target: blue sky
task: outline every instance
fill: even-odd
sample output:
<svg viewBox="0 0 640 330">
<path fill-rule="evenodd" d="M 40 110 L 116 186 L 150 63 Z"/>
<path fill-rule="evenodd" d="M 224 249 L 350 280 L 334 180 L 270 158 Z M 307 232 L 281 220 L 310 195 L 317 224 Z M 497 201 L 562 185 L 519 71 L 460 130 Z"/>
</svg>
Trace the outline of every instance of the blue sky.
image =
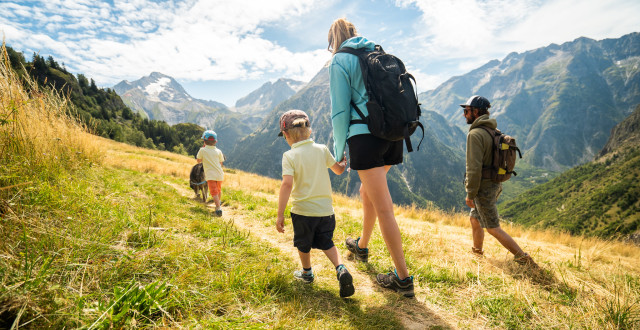
<svg viewBox="0 0 640 330">
<path fill-rule="evenodd" d="M 419 91 L 431 90 L 452 76 L 463 74 L 493 59 L 501 59 L 511 52 L 522 52 L 555 43 L 562 43 L 583 36 L 595 39 L 616 38 L 631 32 L 640 32 L 640 0 L 353 0 L 120 0 L 104 1 L 82 0 L 0 0 L 0 30 L 9 46 L 24 52 L 28 60 L 34 51 L 44 56 L 51 55 L 73 73 L 83 73 L 104 87 L 110 87 L 122 80 L 135 80 L 156 71 L 175 77 L 192 96 L 233 106 L 236 100 L 267 82 L 283 77 L 305 81 L 310 80 L 331 57 L 326 49 L 328 28 L 335 18 L 345 17 L 355 24 L 360 34 L 382 45 L 386 51 L 403 59 L 409 71 L 417 77 Z"/>
</svg>

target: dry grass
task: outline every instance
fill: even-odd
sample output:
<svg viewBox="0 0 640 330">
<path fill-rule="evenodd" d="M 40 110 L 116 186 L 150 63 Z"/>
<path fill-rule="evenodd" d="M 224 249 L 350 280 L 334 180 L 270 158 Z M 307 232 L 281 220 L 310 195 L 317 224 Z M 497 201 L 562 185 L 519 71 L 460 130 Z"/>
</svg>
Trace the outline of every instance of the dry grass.
<svg viewBox="0 0 640 330">
<path fill-rule="evenodd" d="M 104 153 L 103 164 L 110 167 L 128 169 L 144 173 L 152 173 L 162 175 L 168 175 L 181 178 L 189 178 L 189 174 L 192 167 L 196 162 L 193 158 L 165 151 L 150 150 L 120 143 L 107 139 L 99 137 L 94 137 L 94 145 L 100 148 Z"/>
<path fill-rule="evenodd" d="M 103 161 L 105 165 L 117 168 L 125 168 L 142 172 L 173 176 L 179 178 L 188 179 L 191 167 L 196 163 L 193 158 L 165 151 L 158 151 L 141 148 L 94 136 L 91 143 L 95 149 L 107 150 Z M 640 247 L 619 241 L 611 241 L 593 237 L 575 236 L 552 229 L 544 230 L 528 229 L 518 225 L 506 223 L 502 227 L 513 237 L 520 238 L 528 242 L 537 242 L 541 245 L 561 246 L 573 251 L 581 250 L 588 255 L 605 254 L 615 257 L 632 258 L 640 254 Z M 434 209 L 423 209 L 413 206 L 396 206 L 395 214 L 400 219 L 416 220 L 436 224 L 440 227 L 447 226 L 464 230 L 463 236 L 470 238 L 470 227 L 468 215 L 464 213 Z M 280 180 L 269 178 L 255 174 L 227 168 L 225 172 L 225 179 L 224 186 L 249 192 L 261 192 L 277 196 L 280 186 Z M 333 197 L 335 207 L 344 210 L 352 210 L 359 215 L 361 211 L 361 202 L 357 199 L 337 193 Z M 487 235 L 487 241 L 493 240 Z"/>
<path fill-rule="evenodd" d="M 34 81 L 26 77 L 27 90 L 25 89 L 16 74 L 8 65 L 8 55 L 3 45 L 1 50 L 0 71 L 0 157 L 22 157 L 24 165 L 35 170 L 45 170 L 60 162 L 64 162 L 72 168 L 86 161 L 96 161 L 99 157 L 97 146 L 91 141 L 95 138 L 87 133 L 84 126 L 72 118 L 69 114 L 73 110 L 66 98 L 48 90 L 40 90 Z"/>
<path fill-rule="evenodd" d="M 469 250 L 472 243 L 468 214 L 433 209 L 427 210 L 412 207 L 396 207 L 396 214 L 405 242 L 405 249 L 410 268 L 419 282 L 418 299 L 433 310 L 453 311 L 452 321 L 460 327 L 559 327 L 616 328 L 616 314 L 629 324 L 629 318 L 636 321 L 640 295 L 640 263 L 638 259 L 640 248 L 623 242 L 573 236 L 552 230 L 534 230 L 506 223 L 502 226 L 543 268 L 543 272 L 531 273 L 514 264 L 508 252 L 490 235 L 485 236 L 486 258 L 479 260 L 470 255 Z M 153 173 L 170 174 L 185 179 L 194 160 L 187 157 L 140 149 L 105 140 L 116 165 L 138 170 L 145 169 Z M 224 187 L 267 197 L 271 202 L 276 200 L 281 181 L 227 168 Z M 349 214 L 353 220 L 345 220 L 345 228 L 359 228 L 358 220 L 361 215 L 360 201 L 337 193 L 334 197 L 336 214 Z M 390 266 L 390 260 L 377 230 L 372 243 L 372 252 L 380 256 L 371 263 L 379 269 Z M 161 166 L 148 166 L 157 161 Z M 357 230 L 346 234 L 357 235 Z M 625 308 L 630 308 L 626 315 Z"/>
</svg>

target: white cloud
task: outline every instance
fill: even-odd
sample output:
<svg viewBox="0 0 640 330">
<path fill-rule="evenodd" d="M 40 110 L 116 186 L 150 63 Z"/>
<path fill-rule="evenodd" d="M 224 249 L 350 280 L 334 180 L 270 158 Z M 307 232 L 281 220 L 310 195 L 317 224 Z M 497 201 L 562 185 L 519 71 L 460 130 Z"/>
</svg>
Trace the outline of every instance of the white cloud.
<svg viewBox="0 0 640 330">
<path fill-rule="evenodd" d="M 624 0 L 614 3 L 603 1 L 555 0 L 546 3 L 510 29 L 506 29 L 499 37 L 505 45 L 516 45 L 518 49 L 511 49 L 521 51 L 546 46 L 551 43 L 563 43 L 582 36 L 597 39 L 601 39 L 621 36 L 634 31 L 640 31 L 640 2 Z"/>
<path fill-rule="evenodd" d="M 473 52 L 486 52 L 491 47 L 500 31 L 504 28 L 508 28 L 524 17 L 534 6 L 539 1 L 533 0 L 491 0 L 487 1 L 473 0 L 449 0 L 445 1 L 417 0 L 399 0 L 398 3 L 405 6 L 414 5 L 422 11 L 421 23 L 416 27 L 416 34 L 426 48 L 429 53 L 436 55 L 446 54 L 450 55 L 461 54 L 460 57 L 464 57 Z"/>
<path fill-rule="evenodd" d="M 420 93 L 424 92 L 428 90 L 434 89 L 440 84 L 447 79 L 451 77 L 450 76 L 443 74 L 436 75 L 424 73 L 419 69 L 415 69 L 407 66 L 407 71 L 411 73 L 415 77 L 416 81 L 417 92 Z"/>
<path fill-rule="evenodd" d="M 31 9 L 11 3 L 2 5 L 13 15 L 32 22 L 36 26 L 47 26 L 43 31 L 21 27 L 12 29 L 11 42 L 32 49 L 51 49 L 66 58 L 61 61 L 73 61 L 74 68 L 103 83 L 113 83 L 122 78 L 113 76 L 114 72 L 126 73 L 127 78 L 136 78 L 147 74 L 152 71 L 160 71 L 179 79 L 200 80 L 229 80 L 258 78 L 267 73 L 277 73 L 297 79 L 309 80 L 329 57 L 328 53 L 319 51 L 294 53 L 262 37 L 260 25 L 278 22 L 308 12 L 314 5 L 313 0 L 245 1 L 240 5 L 236 0 L 194 1 L 176 3 L 169 1 L 161 3 L 145 0 L 126 1 L 116 0 L 112 6 L 102 2 L 61 0 L 45 0 Z M 27 42 L 18 36 L 31 35 Z M 56 24 L 63 21 L 64 25 Z"/>
</svg>

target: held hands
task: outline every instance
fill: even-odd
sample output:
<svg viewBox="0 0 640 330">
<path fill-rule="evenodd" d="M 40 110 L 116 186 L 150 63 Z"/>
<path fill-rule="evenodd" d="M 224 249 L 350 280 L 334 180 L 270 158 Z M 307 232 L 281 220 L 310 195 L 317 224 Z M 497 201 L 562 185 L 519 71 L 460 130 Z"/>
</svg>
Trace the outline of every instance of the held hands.
<svg viewBox="0 0 640 330">
<path fill-rule="evenodd" d="M 279 215 L 276 222 L 276 228 L 278 232 L 283 233 L 284 233 L 284 217 L 283 215 Z"/>
<path fill-rule="evenodd" d="M 339 166 L 344 170 L 346 167 L 347 162 L 346 155 L 345 153 L 345 157 L 343 157 L 342 161 L 338 162 Z"/>
<path fill-rule="evenodd" d="M 346 167 L 347 162 L 346 155 L 346 151 L 341 161 L 337 162 L 334 163 L 331 167 L 331 169 L 335 174 L 340 175 L 343 173 Z"/>
</svg>

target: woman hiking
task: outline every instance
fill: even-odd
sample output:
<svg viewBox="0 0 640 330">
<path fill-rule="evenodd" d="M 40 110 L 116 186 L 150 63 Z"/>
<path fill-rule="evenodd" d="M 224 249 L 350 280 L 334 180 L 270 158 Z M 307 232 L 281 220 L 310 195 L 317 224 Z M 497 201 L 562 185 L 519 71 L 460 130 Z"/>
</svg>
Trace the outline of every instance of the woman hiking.
<svg viewBox="0 0 640 330">
<path fill-rule="evenodd" d="M 357 171 L 362 184 L 360 190 L 363 208 L 363 226 L 361 236 L 355 240 L 350 237 L 346 239 L 346 245 L 349 251 L 355 255 L 356 260 L 367 262 L 369 253 L 367 248 L 377 218 L 382 235 L 395 266 L 396 270 L 387 274 L 378 274 L 376 278 L 379 285 L 394 290 L 407 297 L 414 297 L 413 276 L 409 275 L 405 260 L 402 244 L 401 234 L 393 212 L 393 202 L 389 191 L 386 174 L 392 166 L 403 162 L 403 141 L 389 141 L 373 136 L 365 123 L 351 123 L 353 120 L 362 120 L 353 107 L 352 103 L 360 109 L 364 115 L 368 115 L 366 104 L 369 99 L 366 90 L 358 57 L 351 54 L 338 52 L 341 48 L 346 47 L 374 51 L 375 43 L 357 34 L 355 26 L 342 17 L 333 22 L 328 33 L 328 49 L 333 55 L 329 69 L 330 80 L 331 114 L 333 128 L 334 152 L 338 162 L 342 161 L 346 143 L 349 147 L 350 167 Z"/>
</svg>

